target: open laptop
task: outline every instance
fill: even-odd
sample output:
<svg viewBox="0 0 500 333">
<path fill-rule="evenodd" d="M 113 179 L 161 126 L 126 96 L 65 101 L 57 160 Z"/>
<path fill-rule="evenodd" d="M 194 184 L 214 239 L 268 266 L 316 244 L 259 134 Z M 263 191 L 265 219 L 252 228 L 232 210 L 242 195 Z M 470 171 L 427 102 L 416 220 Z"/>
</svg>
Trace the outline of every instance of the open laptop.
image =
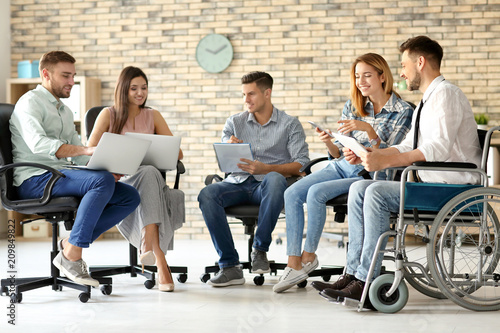
<svg viewBox="0 0 500 333">
<path fill-rule="evenodd" d="M 152 165 L 161 170 L 173 170 L 177 168 L 177 164 L 181 141 L 181 137 L 176 136 L 160 135 L 129 132 L 125 132 L 125 136 L 148 140 L 152 142 L 142 162 L 142 165 Z"/>
<path fill-rule="evenodd" d="M 94 152 L 86 166 L 81 166 L 69 165 L 68 167 L 81 169 L 100 170 L 106 170 L 113 173 L 127 175 L 134 174 L 138 169 L 145 156 L 147 151 L 151 144 L 151 141 L 129 136 L 122 135 L 104 132 Z"/>
</svg>

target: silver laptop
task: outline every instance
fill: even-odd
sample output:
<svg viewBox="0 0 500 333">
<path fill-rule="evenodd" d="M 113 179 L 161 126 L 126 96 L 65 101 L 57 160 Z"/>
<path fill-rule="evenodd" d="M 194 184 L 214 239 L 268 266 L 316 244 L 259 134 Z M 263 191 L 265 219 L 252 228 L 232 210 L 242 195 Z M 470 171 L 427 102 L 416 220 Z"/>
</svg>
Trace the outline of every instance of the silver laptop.
<svg viewBox="0 0 500 333">
<path fill-rule="evenodd" d="M 67 166 L 73 168 L 96 170 L 106 170 L 113 173 L 127 175 L 134 174 L 138 169 L 152 142 L 150 141 L 134 137 L 104 132 L 94 152 L 86 166 Z"/>
<path fill-rule="evenodd" d="M 175 136 L 162 135 L 128 132 L 124 134 L 127 136 L 143 139 L 151 141 L 151 144 L 142 162 L 142 165 L 152 165 L 161 170 L 173 170 L 177 168 L 177 164 L 181 141 L 181 137 Z"/>
</svg>

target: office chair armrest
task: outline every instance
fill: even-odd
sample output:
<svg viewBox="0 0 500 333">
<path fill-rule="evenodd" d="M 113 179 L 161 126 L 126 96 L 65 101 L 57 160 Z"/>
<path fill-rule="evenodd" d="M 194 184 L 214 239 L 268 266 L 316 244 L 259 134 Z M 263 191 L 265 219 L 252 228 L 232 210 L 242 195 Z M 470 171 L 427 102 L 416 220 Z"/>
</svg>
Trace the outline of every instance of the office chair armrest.
<svg viewBox="0 0 500 333">
<path fill-rule="evenodd" d="M 177 173 L 180 174 L 184 174 L 186 170 L 185 171 L 185 167 L 183 163 L 181 162 L 183 161 L 178 160 L 177 165 Z"/>
<path fill-rule="evenodd" d="M 176 174 L 175 178 L 174 189 L 179 189 L 180 177 L 180 175 L 185 173 L 185 167 L 183 163 L 179 160 L 178 159 L 176 170 Z"/>
<path fill-rule="evenodd" d="M 224 179 L 222 177 L 216 174 L 209 174 L 211 175 L 207 175 L 205 179 L 205 185 L 209 185 L 213 183 L 214 182 L 220 182 Z"/>
<path fill-rule="evenodd" d="M 1 198 L 6 206 L 14 206 L 26 208 L 37 206 L 44 206 L 52 199 L 51 195 L 55 182 L 61 178 L 67 177 L 63 173 L 49 166 L 41 164 L 36 163 L 24 162 L 14 163 L 6 165 L 0 168 L 0 175 L 2 175 L 8 171 L 17 167 L 24 167 L 28 166 L 46 170 L 52 173 L 52 177 L 50 178 L 45 186 L 43 196 L 40 198 L 31 199 L 15 200 L 10 200 L 7 198 L 6 191 L 2 191 Z"/>
<path fill-rule="evenodd" d="M 317 158 L 310 161 L 303 166 L 302 167 L 299 171 L 301 172 L 305 172 L 306 174 L 307 175 L 311 173 L 311 167 L 315 165 L 320 162 L 328 160 L 328 157 L 326 156 L 318 158 Z"/>
</svg>

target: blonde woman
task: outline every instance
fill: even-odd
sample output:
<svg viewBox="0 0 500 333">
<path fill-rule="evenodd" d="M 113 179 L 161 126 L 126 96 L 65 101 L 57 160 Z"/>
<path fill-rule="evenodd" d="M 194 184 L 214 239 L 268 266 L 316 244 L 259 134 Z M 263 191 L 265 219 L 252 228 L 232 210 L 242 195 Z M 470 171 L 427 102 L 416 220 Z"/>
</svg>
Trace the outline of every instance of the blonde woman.
<svg viewBox="0 0 500 333">
<path fill-rule="evenodd" d="M 285 191 L 285 205 L 288 263 L 280 280 L 272 290 L 276 292 L 282 292 L 307 279 L 309 273 L 318 266 L 318 259 L 315 253 L 317 249 L 326 218 L 326 202 L 331 199 L 347 192 L 352 183 L 363 178 L 357 175 L 362 169 L 362 165 L 350 165 L 343 157 L 341 144 L 333 141 L 329 134 L 316 128 L 319 138 L 324 142 L 331 159 L 329 164 L 323 169 L 313 173 L 295 183 Z M 337 131 L 355 138 L 358 142 L 368 147 L 383 148 L 401 142 L 410 129 L 413 109 L 410 105 L 402 100 L 393 90 L 393 76 L 385 59 L 377 54 L 369 53 L 359 57 L 352 63 L 350 76 L 351 86 L 351 98 L 345 104 Z M 304 203 L 307 203 L 308 225 L 304 250 L 301 251 L 304 225 Z"/>
</svg>

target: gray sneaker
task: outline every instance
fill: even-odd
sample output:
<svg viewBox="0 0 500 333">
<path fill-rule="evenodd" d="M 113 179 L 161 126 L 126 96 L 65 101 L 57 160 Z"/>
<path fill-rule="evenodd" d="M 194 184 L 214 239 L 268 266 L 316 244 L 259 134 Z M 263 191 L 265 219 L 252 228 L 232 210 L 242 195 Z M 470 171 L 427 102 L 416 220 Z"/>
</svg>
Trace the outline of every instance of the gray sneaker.
<svg viewBox="0 0 500 333">
<path fill-rule="evenodd" d="M 251 254 L 252 264 L 251 262 L 252 270 L 251 268 L 251 273 L 260 274 L 268 273 L 271 271 L 270 268 L 269 261 L 268 261 L 266 252 L 261 251 L 254 249 Z"/>
<path fill-rule="evenodd" d="M 234 267 L 222 268 L 215 276 L 206 283 L 214 287 L 223 287 L 233 285 L 240 285 L 245 283 L 245 279 L 243 276 L 243 272 L 240 266 L 232 266 Z"/>
<path fill-rule="evenodd" d="M 54 266 L 58 268 L 66 277 L 76 283 L 97 287 L 99 286 L 99 281 L 92 278 L 89 275 L 86 263 L 81 259 L 73 262 L 65 258 L 61 250 L 53 260 Z"/>
</svg>

